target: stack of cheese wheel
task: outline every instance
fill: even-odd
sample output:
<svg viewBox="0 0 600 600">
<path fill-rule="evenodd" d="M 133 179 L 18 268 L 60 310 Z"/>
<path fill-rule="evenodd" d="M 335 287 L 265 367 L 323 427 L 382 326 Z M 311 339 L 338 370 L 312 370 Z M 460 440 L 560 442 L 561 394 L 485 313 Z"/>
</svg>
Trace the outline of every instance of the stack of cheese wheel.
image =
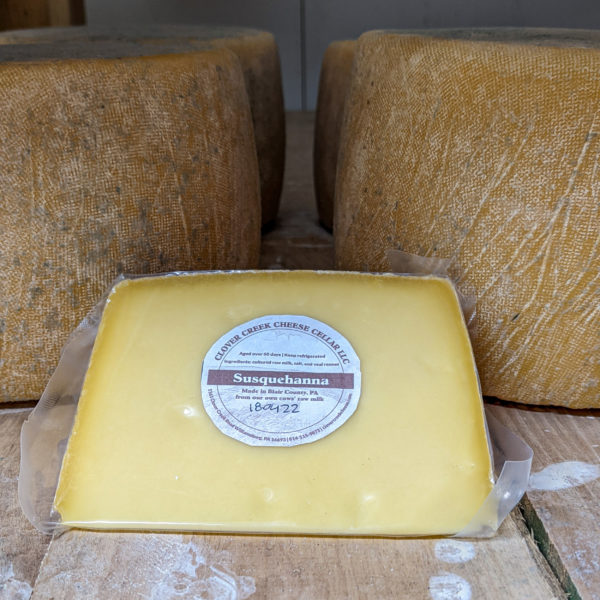
<svg viewBox="0 0 600 600">
<path fill-rule="evenodd" d="M 167 272 L 172 270 L 249 268 L 257 265 L 260 240 L 260 191 L 252 121 L 242 70 L 235 54 L 228 49 L 208 47 L 182 53 L 178 48 L 142 47 L 137 44 L 69 43 L 0 46 L 0 322 L 1 326 L 0 401 L 34 399 L 40 396 L 67 337 L 119 273 Z"/>
<path fill-rule="evenodd" d="M 209 45 L 218 48 L 227 48 L 236 54 L 241 64 L 251 109 L 259 167 L 262 203 L 262 224 L 267 225 L 274 221 L 277 214 L 283 178 L 285 147 L 285 121 L 279 55 L 275 39 L 271 33 L 253 29 L 229 27 L 170 25 L 149 25 L 111 28 L 84 27 L 46 28 L 9 31 L 0 33 L 0 44 L 61 43 L 68 41 L 93 42 L 124 42 L 138 44 L 148 52 L 175 45 L 182 52 L 192 51 L 197 48 L 205 48 Z"/>
<path fill-rule="evenodd" d="M 506 31 L 408 33 L 404 32 L 370 32 L 359 39 L 342 130 L 336 183 L 335 214 L 336 261 L 339 268 L 373 271 L 388 269 L 386 250 L 394 248 L 415 254 L 448 258 L 460 288 L 477 298 L 478 332 L 473 344 L 485 394 L 530 404 L 550 404 L 575 408 L 600 407 L 600 140 L 600 32 L 510 30 Z"/>
<path fill-rule="evenodd" d="M 345 98 L 349 87 L 352 65 L 357 42 L 351 40 L 330 43 L 323 58 L 320 76 L 315 126 L 314 151 L 314 181 L 319 219 L 322 225 L 330 231 L 333 226 L 333 211 L 336 167 Z"/>
</svg>

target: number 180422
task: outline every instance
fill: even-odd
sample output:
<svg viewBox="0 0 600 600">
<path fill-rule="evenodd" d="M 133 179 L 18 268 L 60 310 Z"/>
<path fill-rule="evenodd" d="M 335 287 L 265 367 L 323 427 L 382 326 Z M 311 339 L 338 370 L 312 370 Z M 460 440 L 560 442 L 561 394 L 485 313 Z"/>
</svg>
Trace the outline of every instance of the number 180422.
<svg viewBox="0 0 600 600">
<path fill-rule="evenodd" d="M 277 413 L 299 413 L 299 405 L 294 403 L 295 404 L 282 404 L 266 403 L 256 402 L 249 405 L 250 412 L 271 411 Z"/>
</svg>

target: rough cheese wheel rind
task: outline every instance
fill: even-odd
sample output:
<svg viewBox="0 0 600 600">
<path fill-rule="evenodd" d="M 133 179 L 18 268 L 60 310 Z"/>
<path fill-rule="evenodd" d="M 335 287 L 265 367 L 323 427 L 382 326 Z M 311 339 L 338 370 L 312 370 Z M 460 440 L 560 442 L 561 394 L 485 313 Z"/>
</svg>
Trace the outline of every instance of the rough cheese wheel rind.
<svg viewBox="0 0 600 600">
<path fill-rule="evenodd" d="M 285 155 L 285 118 L 280 64 L 277 46 L 272 33 L 258 32 L 245 35 L 215 38 L 211 41 L 212 45 L 226 47 L 233 51 L 239 58 L 244 74 L 253 120 L 261 186 L 262 204 L 262 226 L 272 224 L 277 216 L 283 182 Z"/>
<path fill-rule="evenodd" d="M 34 46 L 0 47 L 0 271 L 0 324 L 1 330 L 0 401 L 38 399 L 57 362 L 61 348 L 69 334 L 119 273 L 167 272 L 173 270 L 247 268 L 257 265 L 260 240 L 260 194 L 252 125 L 242 72 L 236 55 L 223 48 L 181 54 L 134 57 L 136 49 L 81 46 L 80 56 L 104 53 L 105 58 L 51 59 L 51 49 Z M 54 55 L 77 55 L 77 51 L 64 45 Z"/>
<path fill-rule="evenodd" d="M 314 179 L 319 218 L 322 225 L 330 231 L 333 227 L 334 201 L 338 151 L 346 97 L 351 81 L 353 60 L 356 49 L 356 40 L 334 41 L 326 50 L 322 62 L 316 111 L 314 157 Z M 600 31 L 534 28 L 456 28 L 454 29 L 420 29 L 406 30 L 398 33 L 436 37 L 447 39 L 466 39 L 471 40 L 517 42 L 521 44 L 567 46 L 591 47 L 600 44 Z"/>
<path fill-rule="evenodd" d="M 146 25 L 105 28 L 84 26 L 60 28 L 56 27 L 10 31 L 0 33 L 0 44 L 54 43 L 61 44 L 67 41 L 92 42 L 135 43 L 146 49 L 151 48 L 181 52 L 191 51 L 209 46 L 227 48 L 236 54 L 242 67 L 252 114 L 259 168 L 262 202 L 262 224 L 266 225 L 273 222 L 277 216 L 283 179 L 285 151 L 285 120 L 280 65 L 278 48 L 273 35 L 269 32 L 245 28 L 198 25 Z"/>
<path fill-rule="evenodd" d="M 462 289 L 477 296 L 478 334 L 473 344 L 485 394 L 523 403 L 560 405 L 572 408 L 600 407 L 600 173 L 597 166 L 600 158 L 600 53 L 598 32 L 522 33 L 523 44 L 513 30 L 500 42 L 490 32 L 479 39 L 453 39 L 442 32 L 433 37 L 387 32 L 370 32 L 359 39 L 351 89 L 347 99 L 336 185 L 335 230 L 337 267 L 372 271 L 387 268 L 386 249 L 397 248 L 416 254 L 451 258 L 451 272 Z"/>
<path fill-rule="evenodd" d="M 325 52 L 321 68 L 315 123 L 314 156 L 314 182 L 320 223 L 330 231 L 333 227 L 333 213 L 336 167 L 345 98 L 350 84 L 352 67 L 356 45 L 354 40 L 332 42 Z"/>
</svg>

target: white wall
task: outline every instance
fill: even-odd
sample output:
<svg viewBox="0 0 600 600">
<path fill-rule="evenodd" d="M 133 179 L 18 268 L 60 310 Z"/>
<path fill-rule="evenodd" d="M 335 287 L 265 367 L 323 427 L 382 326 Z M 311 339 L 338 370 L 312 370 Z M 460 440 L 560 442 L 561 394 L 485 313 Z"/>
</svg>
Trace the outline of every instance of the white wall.
<svg viewBox="0 0 600 600">
<path fill-rule="evenodd" d="M 275 34 L 280 50 L 286 106 L 290 110 L 313 109 L 316 99 L 319 72 L 322 55 L 330 41 L 357 37 L 360 33 L 369 29 L 480 26 L 530 26 L 600 28 L 600 0 L 332 0 L 86 0 L 87 23 L 91 25 L 109 25 L 119 23 L 201 23 L 246 26 L 268 30 Z"/>
</svg>

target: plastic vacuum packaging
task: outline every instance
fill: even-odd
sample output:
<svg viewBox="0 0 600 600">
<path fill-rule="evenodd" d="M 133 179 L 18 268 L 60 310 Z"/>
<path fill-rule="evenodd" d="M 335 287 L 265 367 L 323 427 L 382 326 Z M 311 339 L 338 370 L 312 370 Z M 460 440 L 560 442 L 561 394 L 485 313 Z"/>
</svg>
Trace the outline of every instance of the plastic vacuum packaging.
<svg viewBox="0 0 600 600">
<path fill-rule="evenodd" d="M 405 275 L 307 271 L 238 271 L 224 272 L 171 273 L 160 276 L 119 278 L 71 337 L 41 399 L 22 428 L 19 497 L 25 513 L 34 526 L 46 533 L 67 528 L 200 531 L 321 535 L 418 536 L 423 535 L 492 536 L 525 491 L 531 466 L 532 450 L 485 411 L 461 302 L 450 279 L 438 274 Z"/>
</svg>

